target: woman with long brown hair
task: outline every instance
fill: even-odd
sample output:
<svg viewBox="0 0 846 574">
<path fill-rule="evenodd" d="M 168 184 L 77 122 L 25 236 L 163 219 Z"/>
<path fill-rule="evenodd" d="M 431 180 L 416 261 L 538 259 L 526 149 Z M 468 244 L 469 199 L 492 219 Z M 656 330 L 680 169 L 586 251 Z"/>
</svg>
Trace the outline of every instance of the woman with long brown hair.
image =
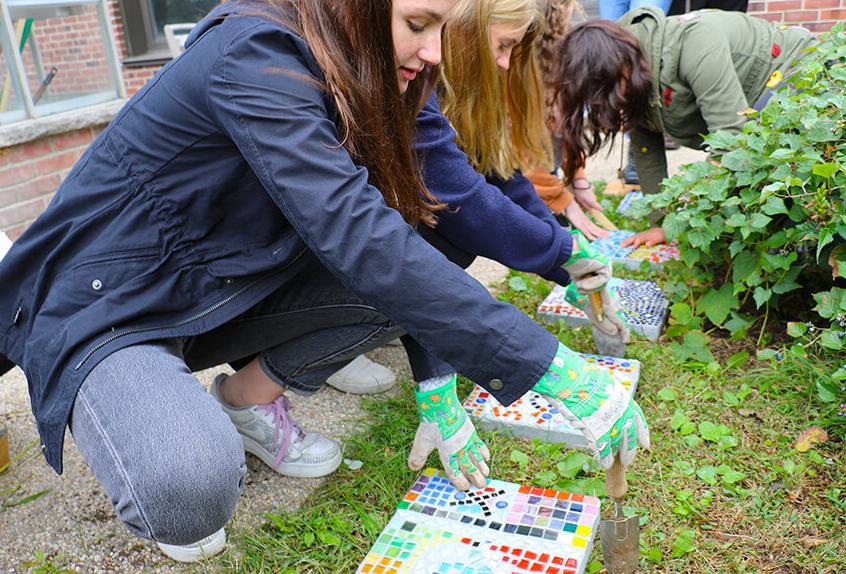
<svg viewBox="0 0 846 574">
<path fill-rule="evenodd" d="M 668 18 L 656 8 L 642 8 L 628 13 L 619 22 L 593 21 L 576 26 L 559 46 L 555 76 L 556 98 L 565 172 L 572 173 L 620 131 L 629 131 L 642 192 L 657 193 L 660 182 L 667 176 L 664 133 L 683 146 L 700 149 L 703 144 L 702 135 L 720 130 L 739 131 L 747 121 L 742 112 L 751 106 L 761 106 L 786 75 L 803 50 L 816 41 L 810 31 L 797 27 L 783 27 L 737 12 L 703 11 Z M 656 228 L 626 239 L 622 245 L 654 244 L 663 241 L 663 232 Z"/>
<path fill-rule="evenodd" d="M 46 211 L 20 237 L 0 263 L 1 366 L 20 365 L 26 373 L 44 456 L 61 473 L 63 438 L 68 425 L 81 455 L 109 496 L 118 517 L 131 532 L 151 540 L 175 560 L 195 561 L 224 547 L 226 525 L 245 485 L 245 448 L 282 475 L 317 477 L 333 472 L 341 460 L 340 445 L 318 433 L 305 431 L 293 421 L 284 391 L 314 392 L 338 366 L 406 331 L 414 374 L 429 385 L 417 392 L 422 421 L 412 450 L 418 458 L 437 448 L 448 477 L 460 488 L 485 482 L 487 450 L 455 397 L 455 371 L 463 372 L 507 405 L 533 387 L 560 397 L 606 464 L 617 457 L 626 465 L 646 440 L 640 411 L 621 387 L 592 385 L 597 375 L 588 369 L 573 380 L 562 375 L 559 341 L 513 307 L 493 300 L 487 290 L 441 256 L 413 231 L 418 222 L 433 222 L 441 206 L 425 191 L 411 157 L 411 134 L 428 79 L 441 57 L 441 32 L 453 0 L 282 0 L 226 3 L 215 8 L 191 33 L 184 53 L 167 65 L 126 104 L 71 171 Z M 208 394 L 191 372 L 223 363 L 236 367 L 235 375 L 218 375 Z M 587 276 L 591 268 L 582 260 L 575 266 Z"/>
</svg>

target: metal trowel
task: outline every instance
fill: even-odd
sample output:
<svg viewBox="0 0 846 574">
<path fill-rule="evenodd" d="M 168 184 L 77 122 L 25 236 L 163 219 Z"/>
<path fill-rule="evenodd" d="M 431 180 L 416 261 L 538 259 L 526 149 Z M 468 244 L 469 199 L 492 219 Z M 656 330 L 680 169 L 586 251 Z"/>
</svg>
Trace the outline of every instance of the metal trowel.
<svg viewBox="0 0 846 574">
<path fill-rule="evenodd" d="M 607 470 L 605 483 L 607 495 L 614 501 L 614 517 L 602 519 L 600 523 L 600 536 L 603 548 L 604 567 L 609 574 L 632 574 L 637 572 L 639 557 L 639 531 L 640 517 L 636 515 L 626 518 L 623 512 L 622 499 L 627 491 L 627 484 L 625 468 L 616 458 L 611 468 Z"/>
<path fill-rule="evenodd" d="M 625 344 L 621 336 L 612 336 L 605 333 L 594 325 L 592 327 L 592 334 L 596 349 L 598 354 L 609 357 L 624 358 Z M 588 294 L 589 301 L 593 308 L 594 313 L 600 322 L 603 320 L 603 309 L 600 291 Z"/>
</svg>

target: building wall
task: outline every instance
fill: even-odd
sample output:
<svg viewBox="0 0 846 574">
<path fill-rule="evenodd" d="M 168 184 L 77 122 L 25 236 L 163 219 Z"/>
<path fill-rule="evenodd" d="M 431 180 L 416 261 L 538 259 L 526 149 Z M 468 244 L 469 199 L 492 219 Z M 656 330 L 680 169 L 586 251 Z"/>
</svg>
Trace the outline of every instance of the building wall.
<svg viewBox="0 0 846 574">
<path fill-rule="evenodd" d="M 104 126 L 95 126 L 41 139 L 0 150 L 0 229 L 14 239 L 30 224 L 47 205 L 59 184 L 88 145 Z M 96 54 L 102 54 L 102 48 L 90 45 L 89 38 L 98 37 L 90 16 L 85 14 L 42 23 L 35 33 L 40 35 L 47 33 L 56 41 L 43 47 L 42 51 L 45 56 L 48 49 L 58 51 L 68 62 L 67 74 L 57 74 L 54 87 L 71 90 L 88 89 L 101 84 L 104 66 Z M 805 26 L 816 32 L 828 30 L 835 22 L 846 20 L 846 0 L 781 0 L 753 1 L 749 5 L 749 13 L 770 20 Z M 157 70 L 157 66 L 123 67 L 124 81 L 130 96 L 140 89 Z M 127 58 L 128 53 L 121 14 L 116 0 L 111 0 L 110 5 L 118 52 Z M 71 74 L 74 53 L 84 62 Z M 37 86 L 40 81 L 33 76 L 29 84 Z"/>
<path fill-rule="evenodd" d="M 747 9 L 749 14 L 772 21 L 804 26 L 815 32 L 821 32 L 829 30 L 836 23 L 846 21 L 846 2 L 842 0 L 779 0 L 759 1 L 751 0 Z"/>
</svg>

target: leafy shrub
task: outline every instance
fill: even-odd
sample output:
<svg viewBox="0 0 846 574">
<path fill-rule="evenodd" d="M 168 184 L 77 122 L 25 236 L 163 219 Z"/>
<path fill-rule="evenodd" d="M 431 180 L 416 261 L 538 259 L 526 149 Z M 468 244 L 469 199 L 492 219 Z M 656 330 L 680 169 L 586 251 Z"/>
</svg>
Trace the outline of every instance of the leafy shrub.
<svg viewBox="0 0 846 574">
<path fill-rule="evenodd" d="M 646 207 L 666 211 L 663 226 L 669 238 L 678 240 L 687 285 L 680 294 L 693 296 L 695 314 L 737 334 L 757 322 L 762 334 L 772 310 L 811 320 L 793 322 L 790 335 L 804 337 L 829 349 L 842 349 L 846 320 L 846 289 L 838 285 L 846 275 L 846 60 L 846 39 L 839 24 L 811 51 L 804 55 L 788 85 L 777 91 L 760 113 L 750 109 L 743 112 L 750 118 L 740 134 L 718 132 L 704 138 L 717 160 L 692 163 L 663 183 L 661 192 L 651 197 Z"/>
</svg>

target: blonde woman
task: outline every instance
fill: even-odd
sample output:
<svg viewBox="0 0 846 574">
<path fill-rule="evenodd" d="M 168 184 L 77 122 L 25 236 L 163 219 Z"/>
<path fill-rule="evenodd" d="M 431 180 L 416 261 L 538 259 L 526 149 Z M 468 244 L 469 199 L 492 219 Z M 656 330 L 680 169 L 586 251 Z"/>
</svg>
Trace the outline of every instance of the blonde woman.
<svg viewBox="0 0 846 574">
<path fill-rule="evenodd" d="M 536 40 L 541 32 L 545 14 L 537 0 L 459 0 L 444 33 L 441 91 L 431 96 L 417 117 L 418 134 L 415 146 L 427 189 L 438 202 L 447 204 L 434 227 L 420 224 L 421 233 L 453 261 L 466 267 L 477 254 L 494 259 L 516 269 L 531 271 L 564 285 L 573 282 L 579 293 L 601 292 L 605 310 L 602 322 L 593 317 L 598 328 L 611 335 L 628 335 L 606 286 L 611 274 L 611 264 L 595 253 L 581 234 L 564 230 L 536 194 L 530 182 L 519 173 L 522 167 L 551 164 L 549 136 L 544 126 L 542 93 L 536 60 Z M 576 387 L 598 389 L 614 384 L 607 373 L 591 368 L 580 356 L 559 344 L 551 369 L 531 388 L 545 397 L 557 409 L 573 420 L 618 420 L 619 414 L 600 412 L 618 399 L 632 415 L 614 430 L 600 435 L 600 428 L 584 432 L 600 462 L 607 468 L 617 455 L 604 445 L 622 436 L 629 450 L 621 449 L 618 458 L 624 464 L 630 463 L 637 445 L 648 447 L 649 439 L 642 412 L 629 396 L 597 400 L 561 385 L 575 376 Z M 486 473 L 487 449 L 480 444 L 461 467 L 474 485 Z M 420 425 L 409 460 L 411 469 L 423 467 L 433 442 L 426 439 L 425 423 Z M 418 401 L 423 422 L 434 404 L 449 404 L 441 397 L 432 403 L 423 400 L 428 393 L 438 392 L 437 380 L 424 380 L 414 372 L 419 381 Z M 585 397 L 576 405 L 563 403 L 561 397 Z M 411 337 L 405 337 L 406 348 L 412 357 Z"/>
<path fill-rule="evenodd" d="M 467 266 L 475 256 L 485 256 L 518 270 L 532 272 L 565 286 L 571 279 L 564 267 L 574 252 L 573 235 L 562 228 L 521 171 L 536 166 L 553 167 L 552 144 L 545 125 L 542 84 L 538 66 L 538 44 L 545 27 L 545 5 L 537 0 L 458 0 L 453 19 L 445 29 L 441 84 L 418 115 L 416 147 L 426 186 L 437 199 L 450 207 L 439 213 L 435 229 L 422 228 L 423 235 L 455 262 Z M 623 327 L 610 312 L 601 328 L 614 335 Z"/>
</svg>

